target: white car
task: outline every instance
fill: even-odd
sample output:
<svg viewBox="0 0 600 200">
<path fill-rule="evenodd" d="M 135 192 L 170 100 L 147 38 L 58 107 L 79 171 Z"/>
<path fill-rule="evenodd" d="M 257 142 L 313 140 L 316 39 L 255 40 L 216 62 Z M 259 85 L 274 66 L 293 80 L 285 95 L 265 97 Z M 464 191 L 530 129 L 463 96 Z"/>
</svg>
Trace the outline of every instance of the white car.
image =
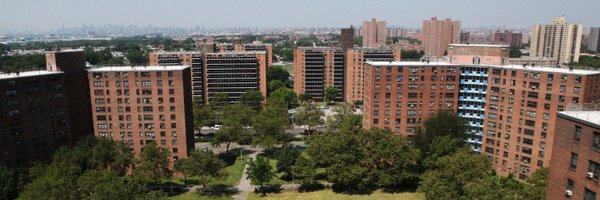
<svg viewBox="0 0 600 200">
<path fill-rule="evenodd" d="M 212 128 L 212 130 L 221 130 L 219 129 L 223 126 L 221 125 L 214 125 Z"/>
</svg>

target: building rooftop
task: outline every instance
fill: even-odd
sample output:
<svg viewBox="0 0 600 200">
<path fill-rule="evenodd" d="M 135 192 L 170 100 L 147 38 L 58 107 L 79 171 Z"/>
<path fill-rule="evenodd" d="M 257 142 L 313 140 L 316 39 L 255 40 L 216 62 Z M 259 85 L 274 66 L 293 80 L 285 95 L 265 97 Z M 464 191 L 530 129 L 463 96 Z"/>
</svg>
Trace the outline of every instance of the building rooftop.
<svg viewBox="0 0 600 200">
<path fill-rule="evenodd" d="M 541 72 L 558 73 L 565 74 L 586 75 L 589 75 L 600 74 L 600 71 L 573 69 L 571 70 L 567 68 L 549 67 L 536 67 L 528 66 L 524 67 L 521 65 L 505 65 L 501 66 L 492 66 L 495 67 L 501 68 L 505 69 L 520 70 L 534 71 Z"/>
<path fill-rule="evenodd" d="M 152 52 L 149 54 L 165 54 L 169 55 L 176 54 L 201 54 L 201 52 L 199 51 L 158 51 L 156 52 Z"/>
<path fill-rule="evenodd" d="M 48 51 L 45 53 L 57 53 L 55 54 L 64 53 L 78 52 L 82 52 L 85 50 L 83 49 L 64 49 L 66 50 L 54 51 Z"/>
<path fill-rule="evenodd" d="M 483 44 L 449 44 L 450 47 L 454 46 L 455 47 L 481 47 L 498 48 L 507 48 L 510 46 L 508 45 L 501 45 Z"/>
<path fill-rule="evenodd" d="M 20 72 L 17 76 L 17 73 L 0 73 L 0 79 L 8 79 L 25 77 L 40 76 L 44 75 L 57 74 L 61 74 L 65 72 L 57 71 L 38 70 L 36 71 L 32 71 Z"/>
<path fill-rule="evenodd" d="M 446 62 L 432 62 L 408 61 L 368 61 L 365 63 L 367 63 L 372 66 L 459 66 L 458 64 L 454 64 Z"/>
<path fill-rule="evenodd" d="M 176 71 L 185 69 L 190 67 L 187 65 L 177 65 L 173 66 L 114 66 L 100 67 L 92 68 L 88 69 L 88 72 L 100 72 L 121 71 Z"/>
<path fill-rule="evenodd" d="M 558 112 L 558 115 L 572 120 L 576 120 L 582 122 L 587 122 L 587 123 L 592 125 L 593 126 L 600 127 L 600 111 L 561 111 L 563 112 Z"/>
</svg>

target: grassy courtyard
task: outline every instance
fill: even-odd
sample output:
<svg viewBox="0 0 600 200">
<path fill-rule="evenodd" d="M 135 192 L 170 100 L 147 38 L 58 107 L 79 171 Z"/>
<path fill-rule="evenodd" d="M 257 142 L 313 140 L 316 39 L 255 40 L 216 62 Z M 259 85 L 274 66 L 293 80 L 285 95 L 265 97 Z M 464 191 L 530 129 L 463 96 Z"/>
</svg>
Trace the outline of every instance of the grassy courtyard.
<svg viewBox="0 0 600 200">
<path fill-rule="evenodd" d="M 271 193 L 264 197 L 261 197 L 260 194 L 253 193 L 249 194 L 248 200 L 301 200 L 324 199 L 347 200 L 378 200 L 382 199 L 391 200 L 424 200 L 425 198 L 423 194 L 417 193 L 385 193 L 380 190 L 378 190 L 368 195 L 351 195 L 338 193 L 334 193 L 331 189 L 322 190 L 313 192 L 300 193 L 298 192 L 291 192 Z"/>
</svg>

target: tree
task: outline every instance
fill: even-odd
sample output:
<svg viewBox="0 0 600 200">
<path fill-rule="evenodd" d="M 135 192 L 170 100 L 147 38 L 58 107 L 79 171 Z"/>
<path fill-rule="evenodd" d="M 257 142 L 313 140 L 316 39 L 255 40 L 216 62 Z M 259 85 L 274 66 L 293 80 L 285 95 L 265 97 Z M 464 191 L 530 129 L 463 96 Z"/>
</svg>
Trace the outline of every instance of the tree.
<svg viewBox="0 0 600 200">
<path fill-rule="evenodd" d="M 422 152 L 420 162 L 426 161 L 428 157 L 432 155 L 439 157 L 451 154 L 455 150 L 464 147 L 466 144 L 467 137 L 468 139 L 466 122 L 452 110 L 447 109 L 445 110 L 439 110 L 427 119 L 426 119 L 421 128 L 419 127 L 413 141 L 418 149 Z M 440 142 L 433 142 L 437 137 L 449 137 Z M 448 145 L 452 143 L 452 146 Z M 449 142 L 445 144 L 444 142 Z"/>
<path fill-rule="evenodd" d="M 187 158 L 183 158 L 179 159 L 176 161 L 174 166 L 174 170 L 181 173 L 184 177 L 184 185 L 187 185 L 187 179 L 193 172 L 195 170 L 194 161 L 188 156 Z"/>
<path fill-rule="evenodd" d="M 404 60 L 416 60 L 421 59 L 424 54 L 424 52 L 420 52 L 416 50 L 402 50 L 401 53 L 401 59 Z"/>
<path fill-rule="evenodd" d="M 282 67 L 280 66 L 275 66 L 267 68 L 267 80 L 270 84 L 271 81 L 278 80 L 282 83 L 284 83 L 288 80 L 289 80 L 290 75 L 289 72 Z"/>
<path fill-rule="evenodd" d="M 354 113 L 353 108 L 347 105 L 341 105 L 341 106 L 334 108 L 334 113 L 337 113 L 332 116 L 328 117 L 327 124 L 327 130 L 330 132 L 335 132 L 339 130 L 349 131 L 358 130 L 362 129 L 362 116 Z"/>
<path fill-rule="evenodd" d="M 509 57 L 512 58 L 520 58 L 522 54 L 522 53 L 518 47 L 512 47 L 511 49 L 510 47 Z"/>
<path fill-rule="evenodd" d="M 549 173 L 549 169 L 547 168 L 540 168 L 533 173 L 528 177 L 526 181 L 531 187 L 530 187 L 528 192 L 527 192 L 529 195 L 528 199 L 538 200 L 542 200 L 546 199 L 546 190 L 548 183 L 547 178 Z"/>
<path fill-rule="evenodd" d="M 203 106 L 194 106 L 194 112 L 193 110 L 194 120 L 194 125 L 197 129 L 201 130 L 202 127 L 207 126 L 211 126 L 217 123 L 217 116 L 214 109 L 212 105 L 205 105 Z"/>
<path fill-rule="evenodd" d="M 305 156 L 300 155 L 296 160 L 294 166 L 293 164 L 292 173 L 294 179 L 302 184 L 310 184 L 314 182 L 316 174 L 317 174 L 316 169 L 315 163 L 312 159 L 308 158 Z"/>
<path fill-rule="evenodd" d="M 300 154 L 300 151 L 296 148 L 291 145 L 286 145 L 286 146 L 279 150 L 277 154 L 277 163 L 276 167 L 278 173 L 284 173 L 283 178 L 287 179 L 291 178 L 292 174 L 292 167 L 295 163 L 297 158 Z"/>
<path fill-rule="evenodd" d="M 281 101 L 285 102 L 288 108 L 292 108 L 297 106 L 297 101 L 296 94 L 293 90 L 288 88 L 283 87 L 276 90 L 276 91 L 270 94 L 270 98 L 277 99 L 281 100 Z"/>
<path fill-rule="evenodd" d="M 225 106 L 229 104 L 230 104 L 229 97 L 230 96 L 226 93 L 216 93 L 210 98 L 209 102 L 213 107 L 214 110 L 218 112 Z"/>
<path fill-rule="evenodd" d="M 429 170 L 422 176 L 419 189 L 418 190 L 423 193 L 427 199 L 437 200 L 466 199 L 467 194 L 465 188 L 469 183 L 481 178 L 486 177 L 491 175 L 491 165 L 484 155 L 473 154 L 471 150 L 467 148 L 464 148 L 459 151 L 451 155 L 440 158 L 433 169 Z"/>
<path fill-rule="evenodd" d="M 330 102 L 335 101 L 335 98 L 340 95 L 340 90 L 332 86 L 330 86 L 326 88 L 324 94 L 325 92 L 325 101 L 329 103 Z"/>
<path fill-rule="evenodd" d="M 243 94 L 240 96 L 239 100 L 241 104 L 248 106 L 253 109 L 253 110 L 258 111 L 262 108 L 262 104 L 264 100 L 264 98 L 261 92 L 257 90 L 250 90 L 252 91 L 247 91 Z"/>
<path fill-rule="evenodd" d="M 95 144 L 92 148 L 90 162 L 95 169 L 102 170 L 108 170 L 122 176 L 126 174 L 128 170 L 134 162 L 133 154 L 129 148 L 125 143 L 117 142 L 112 141 L 104 138 L 99 138 Z"/>
<path fill-rule="evenodd" d="M 0 166 L 0 199 L 4 200 L 7 199 L 14 199 L 18 196 L 19 192 L 22 188 L 22 184 L 23 184 L 19 176 L 15 171 L 4 166 Z"/>
<path fill-rule="evenodd" d="M 269 94 L 272 93 L 281 88 L 286 88 L 286 86 L 282 81 L 278 80 L 272 80 L 268 82 L 268 88 Z"/>
<path fill-rule="evenodd" d="M 309 156 L 316 162 L 316 166 L 324 168 L 328 181 L 334 184 L 335 188 L 341 189 L 352 192 L 367 192 L 372 190 L 375 186 L 388 187 L 393 187 L 404 184 L 415 179 L 417 175 L 414 164 L 418 156 L 418 150 L 413 147 L 405 137 L 392 135 L 388 130 L 374 129 L 366 131 L 361 129 L 348 129 L 317 135 L 311 139 L 311 144 L 306 150 Z"/>
<path fill-rule="evenodd" d="M 149 61 L 148 55 L 142 51 L 138 50 L 134 50 L 126 52 L 125 54 L 131 65 L 144 65 L 148 64 L 148 59 Z"/>
<path fill-rule="evenodd" d="M 312 95 L 311 97 L 310 93 L 303 93 L 298 95 L 298 99 L 302 102 L 304 102 L 308 101 L 312 99 Z"/>
<path fill-rule="evenodd" d="M 189 174 L 192 176 L 198 177 L 200 184 L 202 184 L 205 189 L 209 183 L 216 178 L 223 176 L 222 170 L 227 164 L 219 158 L 210 151 L 201 151 L 193 150 L 188 157 L 187 166 Z"/>
<path fill-rule="evenodd" d="M 221 143 L 226 143 L 226 153 L 229 153 L 229 149 L 230 145 L 234 142 L 239 141 L 242 136 L 249 134 L 247 127 L 251 125 L 253 116 L 255 115 L 255 111 L 250 108 L 244 104 L 234 104 L 225 106 L 222 111 L 222 118 L 221 122 L 223 126 L 216 133 L 214 137 L 211 142 L 214 146 L 220 146 Z"/>
<path fill-rule="evenodd" d="M 307 106 L 307 107 L 299 109 L 296 115 L 296 122 L 299 124 L 306 125 L 307 127 L 308 132 L 309 136 L 312 130 L 315 126 L 323 124 L 323 120 L 321 118 L 325 115 L 324 112 L 319 109 L 315 108 L 311 105 Z"/>
<path fill-rule="evenodd" d="M 276 175 L 273 171 L 272 167 L 270 166 L 269 161 L 268 159 L 262 156 L 258 156 L 256 159 L 252 160 L 249 161 L 247 172 L 248 178 L 250 179 L 253 184 L 258 184 L 260 187 L 260 191 L 263 197 L 267 193 L 264 189 L 264 184 L 270 181 Z"/>
<path fill-rule="evenodd" d="M 137 167 L 135 168 L 135 172 L 140 175 L 144 175 L 150 178 L 153 182 L 155 187 L 159 186 L 162 178 L 170 177 L 172 172 L 169 168 L 169 151 L 158 146 L 152 142 L 142 147 L 141 154 L 138 163 Z"/>
<path fill-rule="evenodd" d="M 264 109 L 260 111 L 254 120 L 253 125 L 254 134 L 253 145 L 257 145 L 267 149 L 271 148 L 275 145 L 290 141 L 289 140 L 289 137 L 285 131 L 289 125 L 288 120 L 288 115 L 286 106 L 280 101 L 276 99 L 269 99 L 267 104 Z"/>
</svg>

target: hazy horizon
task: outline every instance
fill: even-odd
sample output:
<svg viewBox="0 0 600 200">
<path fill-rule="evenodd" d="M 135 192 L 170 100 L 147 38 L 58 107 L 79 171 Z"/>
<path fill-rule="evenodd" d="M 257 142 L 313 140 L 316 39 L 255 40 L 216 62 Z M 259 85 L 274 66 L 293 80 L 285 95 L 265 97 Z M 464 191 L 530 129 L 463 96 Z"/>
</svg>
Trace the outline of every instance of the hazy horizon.
<svg viewBox="0 0 600 200">
<path fill-rule="evenodd" d="M 586 27 L 600 26 L 600 12 L 596 12 L 600 5 L 600 1 L 596 0 L 561 1 L 555 0 L 536 0 L 522 1 L 516 0 L 494 1 L 461 0 L 423 1 L 404 1 L 382 0 L 378 1 L 344 0 L 321 1 L 317 0 L 292 1 L 272 0 L 238 1 L 231 0 L 211 1 L 177 0 L 173 1 L 143 0 L 122 1 L 118 0 L 89 1 L 73 0 L 40 1 L 14 0 L 3 0 L 0 11 L 5 17 L 0 18 L 0 31 L 19 30 L 44 31 L 88 25 L 128 25 L 189 28 L 198 26 L 212 29 L 234 27 L 278 28 L 293 27 L 345 27 L 351 25 L 360 26 L 362 21 L 374 18 L 387 21 L 388 26 L 419 28 L 423 20 L 436 16 L 440 19 L 449 18 L 462 21 L 462 27 L 491 27 L 528 28 L 535 24 L 549 24 L 555 16 L 566 15 L 567 22 L 582 24 Z"/>
</svg>

